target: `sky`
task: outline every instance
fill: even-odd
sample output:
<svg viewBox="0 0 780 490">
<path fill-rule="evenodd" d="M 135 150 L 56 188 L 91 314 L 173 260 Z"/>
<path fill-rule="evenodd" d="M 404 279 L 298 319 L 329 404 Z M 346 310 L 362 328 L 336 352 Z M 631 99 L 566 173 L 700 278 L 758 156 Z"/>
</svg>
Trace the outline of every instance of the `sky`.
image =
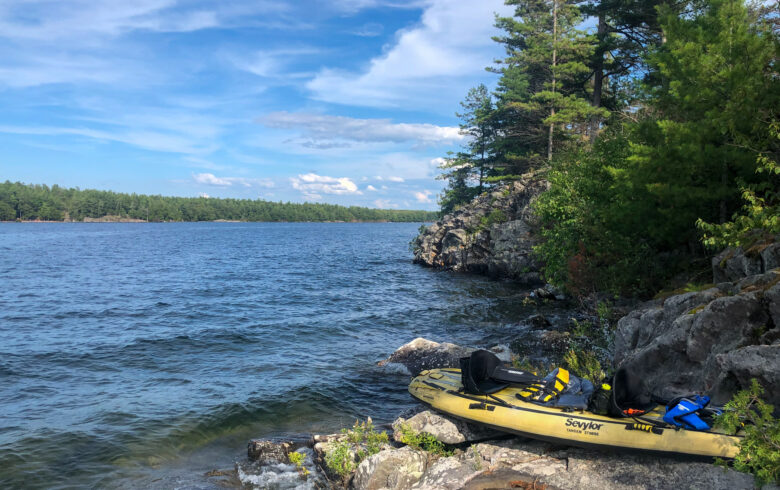
<svg viewBox="0 0 780 490">
<path fill-rule="evenodd" d="M 381 208 L 434 209 L 443 182 L 435 179 L 441 158 L 464 143 L 455 114 L 468 89 L 480 83 L 494 85 L 497 77 L 483 69 L 504 53 L 494 41 L 494 14 L 510 14 L 502 0 L 277 0 L 2 0 L 0 10 L 0 180 L 151 194 L 320 202 Z"/>
</svg>

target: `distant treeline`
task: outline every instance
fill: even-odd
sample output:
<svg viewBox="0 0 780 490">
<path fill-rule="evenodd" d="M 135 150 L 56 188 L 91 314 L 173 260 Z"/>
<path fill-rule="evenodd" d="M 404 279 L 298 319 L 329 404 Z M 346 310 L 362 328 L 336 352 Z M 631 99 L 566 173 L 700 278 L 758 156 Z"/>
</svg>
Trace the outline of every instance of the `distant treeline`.
<svg viewBox="0 0 780 490">
<path fill-rule="evenodd" d="M 107 216 L 155 221 L 201 221 L 224 220 L 257 221 L 380 221 L 409 222 L 433 221 L 438 213 L 420 210 L 392 210 L 310 203 L 287 203 L 244 199 L 190 198 L 118 193 L 114 192 L 29 184 L 6 182 L 0 184 L 0 221 L 21 220 L 37 220 L 58 221 L 69 220 L 80 221 L 86 218 L 99 218 Z"/>
</svg>

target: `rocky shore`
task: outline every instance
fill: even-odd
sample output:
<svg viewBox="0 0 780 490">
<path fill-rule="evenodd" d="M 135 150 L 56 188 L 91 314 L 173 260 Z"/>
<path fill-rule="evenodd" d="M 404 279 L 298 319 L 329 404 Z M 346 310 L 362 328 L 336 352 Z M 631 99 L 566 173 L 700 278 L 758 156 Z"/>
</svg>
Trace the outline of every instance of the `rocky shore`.
<svg viewBox="0 0 780 490">
<path fill-rule="evenodd" d="M 427 266 L 513 279 L 524 284 L 537 286 L 542 284 L 539 273 L 540 264 L 531 256 L 534 239 L 533 230 L 536 225 L 531 207 L 535 198 L 549 187 L 548 183 L 534 174 L 526 174 L 520 179 L 509 184 L 497 187 L 479 196 L 469 204 L 460 208 L 424 229 L 412 243 L 415 262 Z"/>
<path fill-rule="evenodd" d="M 386 428 L 388 436 L 370 444 L 364 422 L 351 431 L 327 435 L 313 435 L 309 441 L 250 441 L 247 460 L 239 463 L 229 479 L 224 479 L 225 472 L 214 474 L 224 482 L 252 488 L 351 488 L 363 490 L 394 489 L 475 489 L 500 488 L 553 489 L 757 488 L 752 476 L 703 462 L 684 458 L 592 450 L 560 446 L 500 433 L 444 416 L 419 405 L 387 426 L 377 428 L 376 435 Z M 718 283 L 698 291 L 676 294 L 640 305 L 618 320 L 614 344 L 614 367 L 626 366 L 643 374 L 656 395 L 667 396 L 697 392 L 710 393 L 721 403 L 755 378 L 765 387 L 771 404 L 780 405 L 780 240 L 762 245 L 759 250 L 726 250 L 713 260 L 713 277 Z M 401 364 L 412 376 L 432 367 L 457 367 L 459 358 L 468 355 L 475 348 L 417 338 L 398 349 L 378 365 Z M 526 319 L 529 327 L 522 341 L 507 339 L 507 345 L 486 346 L 506 362 L 523 354 L 521 344 L 530 342 L 556 362 L 576 338 L 577 333 L 551 325 L 543 316 Z M 410 439 L 408 434 L 422 434 L 435 444 L 432 449 Z M 340 474 L 331 469 L 334 456 L 344 458 L 348 465 Z M 555 301 L 554 293 L 543 301 Z"/>
</svg>

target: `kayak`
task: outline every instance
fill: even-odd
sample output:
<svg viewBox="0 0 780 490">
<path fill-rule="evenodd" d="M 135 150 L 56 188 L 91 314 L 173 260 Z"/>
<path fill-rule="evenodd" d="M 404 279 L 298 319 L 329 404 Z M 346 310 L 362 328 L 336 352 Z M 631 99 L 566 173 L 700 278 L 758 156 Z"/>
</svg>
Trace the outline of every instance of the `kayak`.
<svg viewBox="0 0 780 490">
<path fill-rule="evenodd" d="M 464 392 L 461 380 L 461 371 L 457 369 L 434 369 L 421 372 L 409 385 L 409 392 L 415 398 L 436 410 L 463 420 L 475 423 L 501 431 L 557 443 L 587 447 L 640 450 L 659 453 L 728 458 L 734 458 L 738 451 L 737 445 L 742 437 L 725 434 L 712 429 L 703 431 L 685 430 L 667 424 L 663 421 L 664 407 L 659 407 L 639 417 L 625 418 L 612 418 L 585 411 L 548 407 L 520 400 L 516 395 L 524 389 L 510 386 L 490 395 L 474 395 Z"/>
</svg>

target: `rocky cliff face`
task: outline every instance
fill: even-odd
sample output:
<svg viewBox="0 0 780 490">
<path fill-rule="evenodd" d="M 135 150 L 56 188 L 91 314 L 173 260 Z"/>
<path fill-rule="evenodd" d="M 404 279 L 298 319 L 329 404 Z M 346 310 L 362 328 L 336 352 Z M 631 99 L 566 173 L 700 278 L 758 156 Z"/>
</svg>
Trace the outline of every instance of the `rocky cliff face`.
<svg viewBox="0 0 780 490">
<path fill-rule="evenodd" d="M 756 250 L 729 249 L 713 259 L 713 274 L 717 284 L 706 290 L 677 295 L 645 304 L 619 321 L 615 345 L 615 363 L 629 368 L 642 375 L 654 393 L 664 397 L 683 395 L 695 391 L 711 394 L 717 404 L 727 401 L 737 390 L 747 388 L 751 378 L 756 378 L 765 388 L 767 401 L 780 409 L 780 267 L 780 241 L 763 245 Z"/>
<path fill-rule="evenodd" d="M 534 220 L 530 205 L 539 194 L 548 188 L 547 182 L 531 174 L 527 174 L 517 181 L 497 188 L 476 198 L 472 202 L 448 215 L 427 228 L 413 241 L 414 261 L 428 266 L 514 279 L 530 285 L 540 284 L 539 265 L 532 256 Z"/>
</svg>

